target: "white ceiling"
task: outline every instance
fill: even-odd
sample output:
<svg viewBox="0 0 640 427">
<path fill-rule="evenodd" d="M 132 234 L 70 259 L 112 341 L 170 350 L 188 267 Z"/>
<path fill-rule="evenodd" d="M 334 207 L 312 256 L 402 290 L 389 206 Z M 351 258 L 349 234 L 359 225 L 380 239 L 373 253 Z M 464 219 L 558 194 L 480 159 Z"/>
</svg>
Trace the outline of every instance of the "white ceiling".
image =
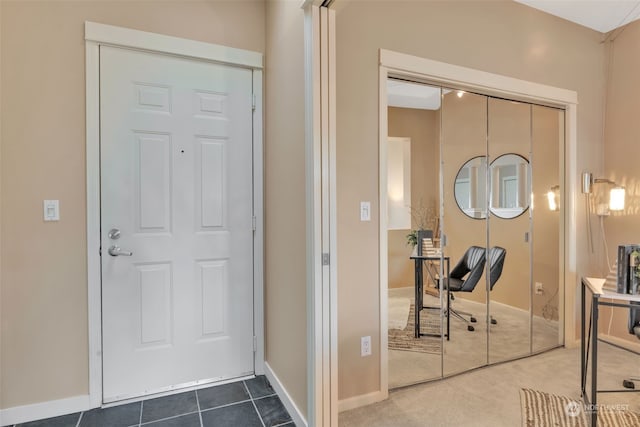
<svg viewBox="0 0 640 427">
<path fill-rule="evenodd" d="M 515 1 L 559 17 L 601 32 L 606 33 L 617 28 L 640 18 L 640 1 L 634 0 L 515 0 Z"/>
<path fill-rule="evenodd" d="M 388 106 L 397 107 L 420 109 L 436 110 L 440 108 L 440 89 L 428 85 L 399 81 L 397 80 L 387 79 Z"/>
</svg>

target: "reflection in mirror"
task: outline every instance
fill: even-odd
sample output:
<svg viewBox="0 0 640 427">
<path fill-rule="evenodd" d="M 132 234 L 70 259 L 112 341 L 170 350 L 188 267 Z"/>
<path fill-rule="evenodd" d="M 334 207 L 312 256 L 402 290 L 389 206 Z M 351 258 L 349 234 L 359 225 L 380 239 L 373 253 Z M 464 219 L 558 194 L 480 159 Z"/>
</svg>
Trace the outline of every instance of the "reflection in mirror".
<svg viewBox="0 0 640 427">
<path fill-rule="evenodd" d="M 387 167 L 386 188 L 380 188 L 385 192 L 387 203 L 387 271 L 388 298 L 387 302 L 388 346 L 388 385 L 390 389 L 418 383 L 442 377 L 442 344 L 439 336 L 442 324 L 439 309 L 426 309 L 419 312 L 421 334 L 430 334 L 415 338 L 416 302 L 415 284 L 417 266 L 421 271 L 425 291 L 422 297 L 423 306 L 439 307 L 441 300 L 435 284 L 441 272 L 438 258 L 416 263 L 410 257 L 418 238 L 418 233 L 430 235 L 429 241 L 420 243 L 437 248 L 437 228 L 439 189 L 439 158 L 438 154 L 441 88 L 397 79 L 387 79 L 387 112 L 388 142 L 385 157 Z"/>
<path fill-rule="evenodd" d="M 517 154 L 504 154 L 495 159 L 490 165 L 491 181 L 491 200 L 490 207 L 492 214 L 505 219 L 515 218 L 525 212 L 528 208 L 528 201 L 530 193 L 530 189 L 528 177 L 528 168 L 529 164 L 528 160 Z"/>
<path fill-rule="evenodd" d="M 449 279 L 451 287 L 450 314 L 449 320 L 450 336 L 448 340 L 444 340 L 443 373 L 447 376 L 479 367 L 487 364 L 487 293 L 485 287 L 485 272 L 484 263 L 478 265 L 474 262 L 486 255 L 472 247 L 485 248 L 487 239 L 487 220 L 469 220 L 469 217 L 478 219 L 485 218 L 488 204 L 486 188 L 487 184 L 487 96 L 453 90 L 443 95 L 441 143 L 442 188 L 442 233 L 447 237 L 443 252 L 450 263 Z M 474 256 L 465 257 L 470 248 Z"/>
<path fill-rule="evenodd" d="M 493 160 L 490 165 L 490 182 L 492 190 L 490 194 L 489 234 L 488 244 L 489 250 L 498 254 L 499 247 L 504 249 L 504 259 L 500 276 L 490 277 L 487 284 L 489 291 L 489 311 L 491 322 L 489 329 L 489 362 L 494 363 L 521 357 L 531 353 L 531 240 L 531 226 L 530 215 L 524 214 L 531 196 L 526 177 L 528 172 L 528 161 L 520 155 L 527 155 L 531 152 L 531 105 L 508 100 L 491 98 L 488 107 L 488 156 Z M 490 256 L 490 267 L 497 266 L 500 261 L 498 256 Z"/>
<path fill-rule="evenodd" d="M 486 171 L 487 165 L 485 156 L 478 156 L 467 161 L 459 170 L 455 179 L 454 188 L 454 194 L 458 207 L 468 216 L 475 219 L 482 219 L 486 218 Z"/>
<path fill-rule="evenodd" d="M 536 162 L 531 169 L 534 202 L 532 206 L 533 229 L 535 233 L 532 246 L 533 278 L 534 285 L 532 301 L 532 324 L 533 340 L 532 347 L 534 352 L 556 347 L 562 344 L 562 301 L 563 277 L 560 266 L 562 257 L 561 242 L 561 205 L 557 205 L 557 210 L 551 210 L 545 200 L 545 193 L 550 188 L 557 187 L 561 180 L 562 154 L 564 150 L 564 111 L 549 107 L 532 106 L 532 159 L 559 159 L 555 161 Z M 540 284 L 542 290 L 536 291 L 535 284 Z"/>
</svg>

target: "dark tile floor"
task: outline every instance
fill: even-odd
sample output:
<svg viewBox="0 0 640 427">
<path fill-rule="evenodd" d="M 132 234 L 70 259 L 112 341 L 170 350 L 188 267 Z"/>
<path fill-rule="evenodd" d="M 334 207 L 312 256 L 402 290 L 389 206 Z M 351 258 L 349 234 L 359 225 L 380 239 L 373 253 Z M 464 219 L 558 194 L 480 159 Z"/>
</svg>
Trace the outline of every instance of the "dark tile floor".
<svg viewBox="0 0 640 427">
<path fill-rule="evenodd" d="M 150 399 L 104 409 L 99 409 L 16 425 L 15 427 L 129 427 L 138 426 L 161 427 L 208 427 L 213 426 L 228 427 L 295 427 L 290 416 L 264 376 L 259 376 L 254 379 L 207 388 L 164 397 Z"/>
</svg>

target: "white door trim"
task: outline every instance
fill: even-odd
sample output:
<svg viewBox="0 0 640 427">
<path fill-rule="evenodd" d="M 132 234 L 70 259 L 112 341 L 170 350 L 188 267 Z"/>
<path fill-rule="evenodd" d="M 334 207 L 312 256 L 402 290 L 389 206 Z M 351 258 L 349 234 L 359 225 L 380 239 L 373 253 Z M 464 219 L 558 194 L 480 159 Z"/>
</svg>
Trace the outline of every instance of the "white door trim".
<svg viewBox="0 0 640 427">
<path fill-rule="evenodd" d="M 308 333 L 307 352 L 307 397 L 308 407 L 307 426 L 338 426 L 338 421 L 337 298 L 337 247 L 336 228 L 337 220 L 336 197 L 336 117 L 335 54 L 336 50 L 335 31 L 335 10 L 322 6 L 323 2 L 318 0 L 308 0 L 303 3 L 305 40 L 305 128 L 307 247 L 307 329 Z M 327 262 L 323 262 L 323 255 L 327 255 Z"/>
<path fill-rule="evenodd" d="M 254 333 L 257 338 L 257 350 L 254 355 L 255 373 L 264 374 L 263 267 L 264 216 L 263 211 L 263 137 L 262 79 L 263 55 L 259 53 L 180 38 L 90 22 L 85 22 L 86 80 L 86 165 L 87 205 L 87 253 L 89 360 L 89 395 L 92 408 L 102 406 L 102 355 L 101 305 L 100 230 L 100 162 L 99 151 L 100 133 L 99 86 L 100 82 L 99 67 L 99 47 L 103 45 L 130 48 L 253 69 L 253 89 L 256 99 L 256 106 L 253 123 L 253 157 L 254 215 L 256 219 L 256 230 L 254 236 Z"/>
<path fill-rule="evenodd" d="M 576 241 L 577 237 L 576 222 L 576 201 L 578 196 L 577 187 L 578 178 L 577 171 L 577 93 L 573 91 L 431 60 L 401 53 L 380 49 L 379 54 L 379 147 L 380 156 L 384 155 L 387 136 L 387 96 L 386 81 L 389 76 L 405 76 L 432 84 L 479 91 L 486 94 L 512 99 L 544 104 L 565 109 L 565 169 L 560 183 L 564 217 L 560 227 L 565 239 L 560 246 L 565 260 L 560 268 L 564 278 L 564 292 L 560 302 L 562 309 L 561 317 L 564 321 L 564 327 L 561 331 L 566 347 L 574 347 L 578 344 L 575 335 L 575 319 L 577 308 L 576 302 L 578 285 L 578 278 L 576 270 Z M 380 331 L 386 331 L 388 326 L 387 310 L 388 288 L 387 273 L 388 269 L 386 228 L 387 224 L 386 201 L 386 170 L 381 156 L 379 173 L 380 177 L 380 254 Z M 388 354 L 386 334 L 381 334 L 380 393 L 388 393 Z"/>
</svg>

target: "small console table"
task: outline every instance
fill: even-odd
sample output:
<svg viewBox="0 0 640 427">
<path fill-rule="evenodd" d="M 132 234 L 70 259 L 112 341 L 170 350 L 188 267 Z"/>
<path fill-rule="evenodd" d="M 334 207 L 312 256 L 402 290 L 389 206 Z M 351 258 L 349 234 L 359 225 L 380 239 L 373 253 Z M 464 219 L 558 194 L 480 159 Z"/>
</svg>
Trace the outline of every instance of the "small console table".
<svg viewBox="0 0 640 427">
<path fill-rule="evenodd" d="M 415 277 L 414 281 L 415 291 L 415 297 L 414 301 L 415 307 L 415 339 L 424 336 L 431 336 L 440 337 L 440 334 L 429 334 L 420 332 L 420 312 L 424 309 L 432 309 L 441 307 L 425 307 L 423 304 L 424 291 L 423 268 L 423 262 L 427 261 L 444 261 L 446 266 L 446 276 L 440 278 L 438 282 L 439 291 L 442 295 L 443 290 L 446 290 L 447 308 L 446 335 L 448 341 L 450 336 L 449 319 L 449 313 L 450 303 L 448 286 L 444 287 L 442 283 L 449 278 L 450 260 L 449 256 L 443 256 L 439 253 L 425 254 L 418 256 L 416 250 L 409 258 L 415 261 Z"/>
<path fill-rule="evenodd" d="M 596 427 L 598 413 L 597 392 L 631 392 L 640 390 L 597 390 L 598 326 L 599 306 L 604 306 L 632 308 L 631 302 L 640 302 L 640 295 L 623 294 L 602 289 L 606 279 L 592 278 L 582 278 L 581 295 L 581 395 L 586 405 L 590 409 L 591 421 L 591 426 Z M 587 289 L 591 294 L 590 335 L 586 330 L 586 295 Z M 591 384 L 590 397 L 586 391 L 589 355 L 591 359 Z M 601 301 L 602 297 L 613 301 Z"/>
</svg>

